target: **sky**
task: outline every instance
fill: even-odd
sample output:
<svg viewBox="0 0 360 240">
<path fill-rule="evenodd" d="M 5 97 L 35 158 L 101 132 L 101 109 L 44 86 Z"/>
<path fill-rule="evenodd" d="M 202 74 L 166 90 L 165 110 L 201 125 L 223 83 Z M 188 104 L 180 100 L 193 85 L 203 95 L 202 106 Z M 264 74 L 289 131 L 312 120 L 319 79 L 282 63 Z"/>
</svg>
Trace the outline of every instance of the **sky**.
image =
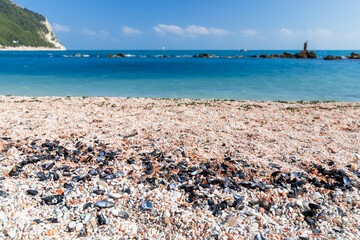
<svg viewBox="0 0 360 240">
<path fill-rule="evenodd" d="M 266 50 L 279 49 L 283 50 L 302 49 L 304 41 L 309 41 L 309 48 L 314 50 L 327 49 L 360 49 L 360 0 L 206 0 L 14 0 L 15 3 L 45 16 L 52 26 L 56 36 L 68 49 L 87 50 L 94 49 L 98 50 L 123 49 L 159 50 L 164 46 L 168 49 L 197 49 L 201 50 L 222 49 L 253 49 Z"/>
</svg>

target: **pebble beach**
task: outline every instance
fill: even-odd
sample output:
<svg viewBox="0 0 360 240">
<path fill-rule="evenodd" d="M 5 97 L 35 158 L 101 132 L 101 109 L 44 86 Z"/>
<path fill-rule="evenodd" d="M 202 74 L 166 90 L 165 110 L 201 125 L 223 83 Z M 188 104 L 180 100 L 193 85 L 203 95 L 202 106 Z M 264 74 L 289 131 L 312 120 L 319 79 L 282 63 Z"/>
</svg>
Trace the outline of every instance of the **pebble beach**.
<svg viewBox="0 0 360 240">
<path fill-rule="evenodd" d="M 360 197 L 359 193 L 360 161 L 360 104 L 355 102 L 289 102 L 131 98 L 91 97 L 26 97 L 0 96 L 0 239 L 234 239 L 360 239 Z"/>
</svg>

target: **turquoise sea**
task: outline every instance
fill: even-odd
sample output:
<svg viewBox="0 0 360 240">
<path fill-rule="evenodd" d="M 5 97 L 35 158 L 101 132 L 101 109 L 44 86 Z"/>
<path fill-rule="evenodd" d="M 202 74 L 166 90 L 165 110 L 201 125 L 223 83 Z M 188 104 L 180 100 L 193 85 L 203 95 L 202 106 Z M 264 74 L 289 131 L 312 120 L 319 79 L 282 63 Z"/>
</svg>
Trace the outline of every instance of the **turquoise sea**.
<svg viewBox="0 0 360 240">
<path fill-rule="evenodd" d="M 300 100 L 311 101 L 315 100 L 324 101 L 334 100 L 339 101 L 360 101 L 360 60 L 325 61 L 321 58 L 328 55 L 345 56 L 350 55 L 351 51 L 314 51 L 319 55 L 319 59 L 255 59 L 246 56 L 264 54 L 282 53 L 285 51 L 252 51 L 248 52 L 232 51 L 157 51 L 125 50 L 123 51 L 81 51 L 37 52 L 0 52 L 0 95 L 53 96 L 110 96 L 133 97 L 180 98 L 235 99 L 244 100 Z M 192 58 L 192 56 L 201 53 L 215 54 L 219 58 Z M 125 53 L 127 58 L 108 58 L 107 54 L 117 54 Z M 73 57 L 73 54 L 89 54 L 89 58 Z M 244 58 L 225 58 L 225 56 L 245 55 Z M 173 58 L 161 58 L 157 56 L 165 54 Z M 286 51 L 294 54 L 299 51 Z"/>
</svg>

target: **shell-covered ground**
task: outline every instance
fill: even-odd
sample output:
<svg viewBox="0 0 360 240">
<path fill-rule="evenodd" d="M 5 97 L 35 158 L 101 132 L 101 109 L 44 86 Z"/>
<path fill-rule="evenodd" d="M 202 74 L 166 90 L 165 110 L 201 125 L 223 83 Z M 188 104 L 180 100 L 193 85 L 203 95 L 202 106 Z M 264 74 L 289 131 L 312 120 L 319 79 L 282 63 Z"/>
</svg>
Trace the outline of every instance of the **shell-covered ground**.
<svg viewBox="0 0 360 240">
<path fill-rule="evenodd" d="M 360 227 L 359 164 L 360 158 L 360 103 L 320 102 L 265 102 L 210 100 L 166 99 L 43 97 L 34 98 L 24 97 L 0 96 L 0 238 L 19 239 L 69 239 L 74 238 L 101 239 L 360 239 Z"/>
</svg>

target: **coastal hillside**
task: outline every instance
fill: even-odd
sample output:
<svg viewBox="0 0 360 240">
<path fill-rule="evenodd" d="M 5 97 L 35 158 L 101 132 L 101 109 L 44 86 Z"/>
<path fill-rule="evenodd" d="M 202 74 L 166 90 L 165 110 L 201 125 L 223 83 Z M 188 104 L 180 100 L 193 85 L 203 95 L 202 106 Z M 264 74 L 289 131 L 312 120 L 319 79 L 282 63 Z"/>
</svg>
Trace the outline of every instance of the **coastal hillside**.
<svg viewBox="0 0 360 240">
<path fill-rule="evenodd" d="M 13 50 L 20 49 L 24 50 L 31 49 L 52 49 L 65 50 L 65 48 L 55 36 L 49 23 L 45 17 L 37 13 L 33 12 L 14 3 L 10 0 L 0 0 L 0 50 Z"/>
</svg>

